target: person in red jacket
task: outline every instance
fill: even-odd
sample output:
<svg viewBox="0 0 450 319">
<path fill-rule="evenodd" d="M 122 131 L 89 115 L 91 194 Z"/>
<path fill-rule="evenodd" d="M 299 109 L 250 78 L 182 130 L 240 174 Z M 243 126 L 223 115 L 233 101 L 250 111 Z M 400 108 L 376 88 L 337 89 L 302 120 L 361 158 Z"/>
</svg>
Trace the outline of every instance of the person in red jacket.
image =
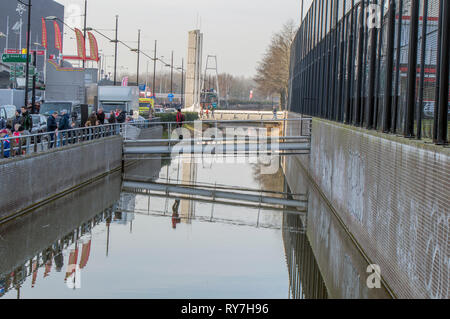
<svg viewBox="0 0 450 319">
<path fill-rule="evenodd" d="M 185 122 L 185 118 L 184 116 L 181 112 L 181 109 L 178 109 L 178 111 L 176 115 L 177 128 L 178 128 L 182 127 L 184 120 Z"/>
</svg>

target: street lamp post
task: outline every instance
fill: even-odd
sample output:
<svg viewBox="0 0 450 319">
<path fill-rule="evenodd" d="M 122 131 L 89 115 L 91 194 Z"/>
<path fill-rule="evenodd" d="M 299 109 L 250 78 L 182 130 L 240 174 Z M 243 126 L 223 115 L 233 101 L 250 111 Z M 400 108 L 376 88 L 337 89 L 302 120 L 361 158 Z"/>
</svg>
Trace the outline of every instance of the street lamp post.
<svg viewBox="0 0 450 319">
<path fill-rule="evenodd" d="M 28 18 L 26 46 L 27 46 L 26 53 L 26 58 L 27 56 L 26 63 L 26 67 L 25 88 L 25 99 L 24 97 L 25 102 L 24 106 L 27 107 L 28 103 L 28 88 L 29 88 L 28 84 L 30 56 L 29 53 L 30 46 L 30 42 L 31 18 L 31 0 L 29 0 L 28 3 Z"/>
<path fill-rule="evenodd" d="M 87 0 L 85 0 L 85 4 L 84 21 L 84 46 L 86 49 L 86 31 L 87 15 Z M 82 64 L 83 70 L 85 67 L 85 62 L 86 62 L 83 58 Z"/>
<path fill-rule="evenodd" d="M 140 58 L 140 34 L 141 30 L 138 30 L 138 41 L 137 58 L 137 78 L 136 83 L 137 81 L 137 86 L 139 86 L 139 74 Z"/>
<path fill-rule="evenodd" d="M 114 71 L 114 86 L 116 86 L 117 78 L 117 59 L 118 41 L 118 15 L 116 15 L 116 20 L 115 37 L 115 41 L 114 39 L 115 45 L 115 54 Z"/>
<path fill-rule="evenodd" d="M 184 106 L 184 57 L 182 60 L 181 73 L 182 71 L 181 78 L 181 108 L 185 107 Z"/>
<path fill-rule="evenodd" d="M 152 91 L 154 98 L 155 101 L 153 102 L 156 102 L 155 81 L 156 83 L 156 63 L 157 57 L 156 59 L 157 49 L 157 40 L 155 40 L 154 57 L 154 67 L 153 78 Z"/>
<path fill-rule="evenodd" d="M 46 77 L 47 61 L 48 57 L 47 56 L 47 48 L 44 47 L 44 65 L 43 69 L 44 75 L 44 85 L 46 82 Z M 41 43 L 35 42 L 36 43 L 32 43 L 36 46 L 38 46 L 43 47 Z"/>
</svg>

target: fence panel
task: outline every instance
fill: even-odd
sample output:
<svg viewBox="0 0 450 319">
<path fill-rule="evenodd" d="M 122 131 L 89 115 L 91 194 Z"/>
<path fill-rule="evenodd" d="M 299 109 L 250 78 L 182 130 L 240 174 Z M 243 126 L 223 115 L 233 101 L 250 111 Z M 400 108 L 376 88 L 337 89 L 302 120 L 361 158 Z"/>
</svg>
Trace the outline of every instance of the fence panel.
<svg viewBox="0 0 450 319">
<path fill-rule="evenodd" d="M 447 25 L 449 17 L 448 8 L 450 4 L 442 0 L 397 0 L 359 1 L 341 0 L 337 1 L 323 0 L 315 0 L 302 23 L 292 46 L 294 51 L 291 55 L 290 102 L 289 109 L 296 112 L 396 134 L 400 134 L 406 137 L 431 140 L 439 144 L 447 144 L 449 139 L 448 118 L 448 102 L 439 104 L 439 96 L 449 96 L 449 88 L 445 77 L 448 71 L 443 70 L 444 86 L 440 85 L 440 72 L 444 68 L 440 62 L 440 52 L 448 52 L 449 46 Z"/>
</svg>

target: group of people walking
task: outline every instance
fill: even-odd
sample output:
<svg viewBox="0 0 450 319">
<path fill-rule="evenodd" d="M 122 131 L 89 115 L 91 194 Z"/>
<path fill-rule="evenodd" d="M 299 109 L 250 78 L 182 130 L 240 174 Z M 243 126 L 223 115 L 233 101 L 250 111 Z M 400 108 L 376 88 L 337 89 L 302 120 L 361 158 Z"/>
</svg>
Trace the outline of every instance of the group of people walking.
<svg viewBox="0 0 450 319">
<path fill-rule="evenodd" d="M 29 135 L 32 129 L 33 125 L 32 118 L 27 108 L 23 106 L 20 111 L 16 109 L 15 117 L 7 122 L 2 118 L 0 118 L 0 138 L 5 139 L 0 143 L 3 145 L 0 145 L 3 149 L 3 156 L 6 158 L 11 157 L 9 156 L 19 155 L 16 148 L 20 145 L 21 141 L 20 137 L 24 135 Z"/>
</svg>

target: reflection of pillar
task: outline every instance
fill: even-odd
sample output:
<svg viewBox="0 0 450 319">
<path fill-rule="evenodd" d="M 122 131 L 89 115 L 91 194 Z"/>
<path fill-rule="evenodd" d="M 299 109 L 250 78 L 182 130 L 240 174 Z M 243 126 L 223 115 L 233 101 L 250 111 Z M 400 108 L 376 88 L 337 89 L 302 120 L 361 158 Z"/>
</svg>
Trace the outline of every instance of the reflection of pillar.
<svg viewBox="0 0 450 319">
<path fill-rule="evenodd" d="M 188 155 L 183 155 L 182 166 L 181 165 L 182 175 L 182 184 L 195 184 L 197 175 L 197 165 L 195 161 L 194 154 Z M 182 221 L 186 223 L 191 223 L 191 219 L 194 214 L 194 201 L 190 200 L 181 200 L 180 211 L 180 216 Z"/>
</svg>

